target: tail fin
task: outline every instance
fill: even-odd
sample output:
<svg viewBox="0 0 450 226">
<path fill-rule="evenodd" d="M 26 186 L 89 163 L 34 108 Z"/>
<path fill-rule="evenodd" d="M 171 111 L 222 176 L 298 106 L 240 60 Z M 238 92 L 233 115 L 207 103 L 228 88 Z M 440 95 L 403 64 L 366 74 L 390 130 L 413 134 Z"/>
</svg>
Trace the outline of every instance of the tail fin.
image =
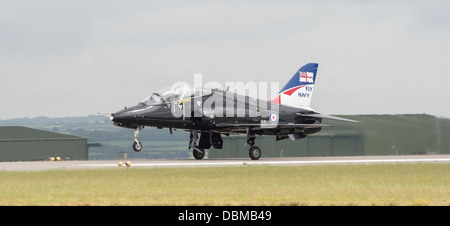
<svg viewBox="0 0 450 226">
<path fill-rule="evenodd" d="M 287 83 L 281 90 L 277 96 L 272 100 L 272 102 L 289 106 L 294 107 L 310 107 L 311 100 L 314 86 L 316 79 L 317 71 L 318 67 L 318 63 L 308 63 L 300 68 Z"/>
</svg>

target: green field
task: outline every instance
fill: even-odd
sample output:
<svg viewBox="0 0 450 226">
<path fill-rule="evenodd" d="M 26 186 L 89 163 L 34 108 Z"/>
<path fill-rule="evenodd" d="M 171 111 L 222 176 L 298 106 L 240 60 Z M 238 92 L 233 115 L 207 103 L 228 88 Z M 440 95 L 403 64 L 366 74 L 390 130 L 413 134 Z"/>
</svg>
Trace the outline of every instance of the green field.
<svg viewBox="0 0 450 226">
<path fill-rule="evenodd" d="M 168 168 L 116 168 L 112 169 L 31 171 L 23 172 L 0 171 L 0 205 L 365 205 L 450 205 L 450 164 L 419 164 L 323 165 L 301 166 L 252 166 L 228 167 Z"/>
</svg>

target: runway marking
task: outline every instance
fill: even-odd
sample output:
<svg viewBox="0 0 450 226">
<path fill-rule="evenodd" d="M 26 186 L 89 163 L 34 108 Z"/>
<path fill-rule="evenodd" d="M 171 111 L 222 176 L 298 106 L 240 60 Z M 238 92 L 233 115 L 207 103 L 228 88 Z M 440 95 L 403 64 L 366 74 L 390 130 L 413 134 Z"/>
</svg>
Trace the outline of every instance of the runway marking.
<svg viewBox="0 0 450 226">
<path fill-rule="evenodd" d="M 227 162 L 207 162 L 207 160 L 204 160 L 196 162 L 181 162 L 159 163 L 131 163 L 131 167 L 163 167 L 204 166 L 231 166 L 254 165 L 301 165 L 324 164 L 359 164 L 382 163 L 398 163 L 431 162 L 450 162 L 450 158 L 445 158 L 441 159 L 373 159 L 351 160 L 318 160 L 296 161 L 238 161 L 228 162 L 229 160 L 223 160 Z M 109 166 L 113 167 L 117 167 L 117 164 L 86 164 L 81 166 L 94 167 L 105 167 Z"/>
</svg>

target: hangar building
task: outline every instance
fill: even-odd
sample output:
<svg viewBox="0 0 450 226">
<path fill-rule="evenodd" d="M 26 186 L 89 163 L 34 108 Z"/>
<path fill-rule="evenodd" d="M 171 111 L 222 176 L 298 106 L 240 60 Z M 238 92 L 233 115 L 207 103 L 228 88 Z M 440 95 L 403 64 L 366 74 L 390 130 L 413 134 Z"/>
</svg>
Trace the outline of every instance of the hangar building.
<svg viewBox="0 0 450 226">
<path fill-rule="evenodd" d="M 450 154 L 450 119 L 436 117 L 431 115 L 423 114 L 404 114 L 400 115 L 339 115 L 342 117 L 359 121 L 359 123 L 353 123 L 325 120 L 322 122 L 332 127 L 325 127 L 318 133 L 311 135 L 304 139 L 293 141 L 289 139 L 278 141 L 272 136 L 257 136 L 255 142 L 262 150 L 262 157 L 304 157 L 327 156 L 349 156 L 372 155 L 399 155 L 422 154 Z M 248 158 L 248 150 L 244 147 L 246 136 L 223 136 L 224 142 L 223 150 L 210 149 L 208 153 L 208 158 L 229 158 L 236 157 Z"/>
<path fill-rule="evenodd" d="M 88 160 L 88 151 L 87 138 L 64 134 L 40 130 L 19 126 L 0 126 L 0 161 L 33 161 L 50 159 L 48 157 L 61 157 L 61 159 L 80 160 Z"/>
</svg>

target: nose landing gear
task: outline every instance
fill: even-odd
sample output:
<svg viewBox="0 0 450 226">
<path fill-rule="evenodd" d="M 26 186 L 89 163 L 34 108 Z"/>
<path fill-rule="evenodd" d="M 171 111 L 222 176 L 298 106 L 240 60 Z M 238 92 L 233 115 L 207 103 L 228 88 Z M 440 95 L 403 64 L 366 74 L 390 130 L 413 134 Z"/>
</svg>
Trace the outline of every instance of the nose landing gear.
<svg viewBox="0 0 450 226">
<path fill-rule="evenodd" d="M 133 150 L 136 152 L 138 152 L 142 150 L 142 143 L 138 140 L 139 132 L 144 129 L 143 128 L 142 126 L 138 126 L 135 131 L 134 133 L 134 137 Z"/>
</svg>

